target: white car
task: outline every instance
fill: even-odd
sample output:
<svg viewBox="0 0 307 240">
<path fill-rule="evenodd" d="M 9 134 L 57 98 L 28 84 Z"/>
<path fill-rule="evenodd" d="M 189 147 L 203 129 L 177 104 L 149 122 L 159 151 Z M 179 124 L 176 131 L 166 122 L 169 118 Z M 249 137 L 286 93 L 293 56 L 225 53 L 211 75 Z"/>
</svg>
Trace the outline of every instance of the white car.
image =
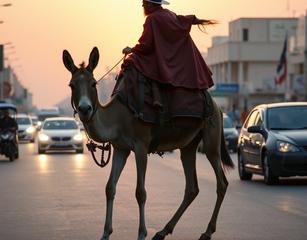
<svg viewBox="0 0 307 240">
<path fill-rule="evenodd" d="M 38 134 L 38 153 L 41 154 L 47 151 L 52 150 L 74 150 L 78 153 L 83 153 L 84 149 L 84 138 L 81 132 L 77 122 L 74 118 L 64 117 L 56 117 L 52 118 L 48 118 L 44 121 L 42 126 Z"/>
<path fill-rule="evenodd" d="M 16 121 L 18 125 L 18 139 L 20 140 L 24 140 L 32 142 L 36 141 L 35 140 L 35 134 L 36 130 L 33 124 L 30 116 L 26 114 L 17 114 L 16 117 Z"/>
</svg>

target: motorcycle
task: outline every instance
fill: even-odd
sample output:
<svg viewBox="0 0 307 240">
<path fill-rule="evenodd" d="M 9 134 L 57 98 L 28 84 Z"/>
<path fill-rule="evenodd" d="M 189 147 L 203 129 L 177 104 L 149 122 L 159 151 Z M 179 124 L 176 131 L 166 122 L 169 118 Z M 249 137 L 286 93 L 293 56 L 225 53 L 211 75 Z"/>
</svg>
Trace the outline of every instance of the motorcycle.
<svg viewBox="0 0 307 240">
<path fill-rule="evenodd" d="M 16 135 L 15 131 L 7 130 L 2 130 L 0 133 L 0 154 L 4 155 L 9 158 L 10 161 L 12 161 L 18 158 L 19 157 L 18 146 L 16 140 Z"/>
<path fill-rule="evenodd" d="M 0 134 L 0 155 L 4 155 L 9 158 L 10 161 L 13 161 L 19 157 L 18 139 L 16 129 L 1 129 Z M 0 110 L 6 110 L 13 114 L 12 115 L 16 116 L 17 110 L 16 106 L 13 104 L 1 101 L 0 102 Z"/>
</svg>

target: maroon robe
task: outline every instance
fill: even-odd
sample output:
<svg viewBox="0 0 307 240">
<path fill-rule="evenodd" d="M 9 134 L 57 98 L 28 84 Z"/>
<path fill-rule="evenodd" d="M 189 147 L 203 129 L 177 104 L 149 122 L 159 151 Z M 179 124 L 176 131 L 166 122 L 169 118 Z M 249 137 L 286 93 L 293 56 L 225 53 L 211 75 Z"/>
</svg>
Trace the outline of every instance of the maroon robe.
<svg viewBox="0 0 307 240">
<path fill-rule="evenodd" d="M 126 59 L 126 63 L 132 62 L 136 68 L 148 78 L 164 83 L 170 84 L 176 87 L 182 87 L 192 89 L 206 89 L 213 86 L 212 74 L 192 39 L 190 35 L 191 26 L 195 17 L 194 15 L 182 16 L 176 14 L 166 9 L 162 8 L 148 15 L 144 24 L 144 28 L 143 33 L 139 40 L 139 42 L 132 50 L 132 54 Z"/>
</svg>

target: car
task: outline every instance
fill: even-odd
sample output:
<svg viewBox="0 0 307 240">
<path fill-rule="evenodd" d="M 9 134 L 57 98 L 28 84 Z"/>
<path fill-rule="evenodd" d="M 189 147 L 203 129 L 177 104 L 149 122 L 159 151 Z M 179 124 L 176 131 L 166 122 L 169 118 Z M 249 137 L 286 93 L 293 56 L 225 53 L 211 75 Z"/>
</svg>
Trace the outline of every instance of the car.
<svg viewBox="0 0 307 240">
<path fill-rule="evenodd" d="M 227 149 L 232 151 L 233 152 L 237 152 L 238 137 L 239 135 L 238 131 L 234 125 L 233 121 L 227 114 L 223 113 L 223 126 L 225 141 L 227 148 Z M 205 148 L 204 150 L 203 142 L 201 141 L 198 147 L 198 152 L 205 153 Z"/>
<path fill-rule="evenodd" d="M 84 153 L 84 138 L 81 132 L 77 122 L 74 118 L 68 117 L 55 117 L 53 118 L 49 118 L 45 119 L 40 130 L 38 134 L 38 153 L 41 154 L 51 150 L 73 150 L 79 153 Z"/>
<path fill-rule="evenodd" d="M 30 115 L 31 121 L 32 119 L 32 123 L 36 128 L 38 124 L 38 117 L 33 115 Z"/>
<path fill-rule="evenodd" d="M 252 109 L 249 115 L 245 121 L 241 129 L 238 142 L 238 169 L 240 180 L 251 180 L 254 174 L 259 174 L 264 176 L 264 182 L 269 185 L 278 183 L 279 177 L 303 176 L 307 176 L 307 102 L 286 102 L 282 103 L 275 103 L 259 105 Z"/>
<path fill-rule="evenodd" d="M 35 132 L 36 130 L 32 122 L 31 117 L 27 114 L 22 114 L 22 113 L 16 115 L 16 121 L 18 125 L 18 139 L 21 140 L 33 142 L 35 142 Z"/>
<path fill-rule="evenodd" d="M 238 137 L 239 135 L 238 131 L 234 125 L 233 121 L 227 114 L 223 113 L 223 123 L 224 135 L 227 148 L 233 152 L 237 152 Z"/>
</svg>

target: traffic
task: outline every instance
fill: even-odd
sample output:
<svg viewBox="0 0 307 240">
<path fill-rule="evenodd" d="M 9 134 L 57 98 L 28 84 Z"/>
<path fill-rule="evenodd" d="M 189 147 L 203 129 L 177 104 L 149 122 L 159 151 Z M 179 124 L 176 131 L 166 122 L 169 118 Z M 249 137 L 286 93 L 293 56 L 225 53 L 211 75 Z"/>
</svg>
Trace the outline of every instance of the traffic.
<svg viewBox="0 0 307 240">
<path fill-rule="evenodd" d="M 60 113 L 53 111 L 52 112 L 45 110 L 41 111 L 38 116 L 21 113 L 17 113 L 17 107 L 11 103 L 1 102 L 0 107 L 0 154 L 9 159 L 9 161 L 13 161 L 19 158 L 19 143 L 36 143 L 37 147 L 37 154 L 41 154 L 53 151 L 68 151 L 72 150 L 77 153 L 84 153 L 84 135 L 81 129 L 81 123 L 71 117 L 60 117 Z"/>
</svg>

